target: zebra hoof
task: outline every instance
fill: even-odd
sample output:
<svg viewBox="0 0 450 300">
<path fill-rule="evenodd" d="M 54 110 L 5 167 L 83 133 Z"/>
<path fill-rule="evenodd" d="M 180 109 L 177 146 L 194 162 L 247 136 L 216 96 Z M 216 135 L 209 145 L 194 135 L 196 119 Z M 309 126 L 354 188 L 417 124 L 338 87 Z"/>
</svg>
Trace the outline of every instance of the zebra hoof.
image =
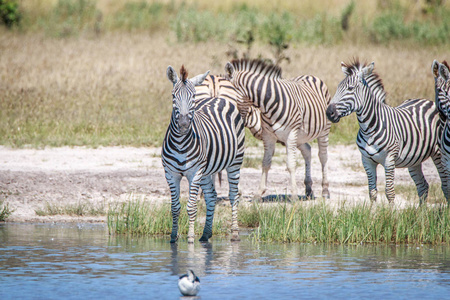
<svg viewBox="0 0 450 300">
<path fill-rule="evenodd" d="M 198 240 L 201 242 L 208 242 L 208 239 L 210 238 L 203 236 Z"/>
<path fill-rule="evenodd" d="M 194 242 L 194 237 L 188 237 L 188 242 L 189 244 L 193 244 Z"/>
<path fill-rule="evenodd" d="M 237 232 L 236 232 L 232 234 L 231 241 L 233 242 L 240 241 L 239 233 Z"/>
</svg>

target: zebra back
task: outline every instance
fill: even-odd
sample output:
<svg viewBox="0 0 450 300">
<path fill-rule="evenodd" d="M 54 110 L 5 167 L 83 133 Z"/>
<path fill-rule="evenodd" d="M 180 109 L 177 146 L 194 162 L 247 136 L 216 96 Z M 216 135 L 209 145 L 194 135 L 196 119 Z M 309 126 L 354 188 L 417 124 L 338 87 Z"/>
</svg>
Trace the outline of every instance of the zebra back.
<svg viewBox="0 0 450 300">
<path fill-rule="evenodd" d="M 242 59 L 243 60 L 234 60 L 226 66 L 226 70 L 233 85 L 237 88 L 238 92 L 252 101 L 253 105 L 261 111 L 263 123 L 267 123 L 267 128 L 273 132 L 277 137 L 286 136 L 280 132 L 289 131 L 294 128 L 301 129 L 305 135 L 304 143 L 310 141 L 320 136 L 328 135 L 331 125 L 330 121 L 326 118 L 326 110 L 330 100 L 330 96 L 326 84 L 317 77 L 309 75 L 300 76 L 292 79 L 283 79 L 281 76 L 281 69 L 277 66 L 267 64 L 263 61 Z"/>
</svg>

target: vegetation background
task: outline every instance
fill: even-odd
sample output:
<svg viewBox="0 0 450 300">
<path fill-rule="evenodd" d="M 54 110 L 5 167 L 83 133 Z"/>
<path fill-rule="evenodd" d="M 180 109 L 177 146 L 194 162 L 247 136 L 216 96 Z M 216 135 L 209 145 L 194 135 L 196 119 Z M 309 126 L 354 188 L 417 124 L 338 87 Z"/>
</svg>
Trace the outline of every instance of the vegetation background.
<svg viewBox="0 0 450 300">
<path fill-rule="evenodd" d="M 389 104 L 396 105 L 409 98 L 422 97 L 434 100 L 434 81 L 430 70 L 433 59 L 447 60 L 450 32 L 450 5 L 442 0 L 423 0 L 413 1 L 399 0 L 355 1 L 351 0 L 279 1 L 236 0 L 210 1 L 203 0 L 193 1 L 58 0 L 0 0 L 0 114 L 0 144 L 15 147 L 37 147 L 71 145 L 103 146 L 120 145 L 143 146 L 160 146 L 170 117 L 170 84 L 165 75 L 165 70 L 169 64 L 178 69 L 183 63 L 193 76 L 209 69 L 214 74 L 221 74 L 226 61 L 238 57 L 263 58 L 282 66 L 284 77 L 292 77 L 302 74 L 314 74 L 326 82 L 332 95 L 343 76 L 339 63 L 358 57 L 364 61 L 375 61 L 376 69 L 384 81 Z M 330 136 L 332 143 L 353 143 L 358 126 L 352 115 L 334 126 Z M 247 134 L 249 146 L 259 144 Z"/>
<path fill-rule="evenodd" d="M 387 103 L 396 106 L 406 99 L 423 97 L 434 101 L 434 81 L 431 72 L 431 61 L 449 59 L 450 31 L 450 4 L 442 0 L 383 0 L 365 1 L 343 0 L 282 0 L 270 1 L 248 0 L 197 1 L 163 0 L 0 0 L 0 145 L 16 148 L 43 148 L 47 146 L 160 146 L 170 118 L 172 87 L 165 74 L 168 64 L 178 69 L 184 64 L 192 76 L 210 70 L 212 74 L 221 74 L 227 61 L 240 57 L 260 58 L 281 66 L 285 78 L 306 74 L 316 75 L 325 81 L 332 96 L 343 77 L 339 63 L 357 58 L 369 62 L 374 61 L 388 93 Z M 399 210 L 381 205 L 330 208 L 323 202 L 309 208 L 295 204 L 277 203 L 264 206 L 242 206 L 239 223 L 245 227 L 257 227 L 256 238 L 263 240 L 336 242 L 340 243 L 381 241 L 398 243 L 404 242 L 449 243 L 450 210 L 435 205 Z M 128 201 L 109 208 L 92 206 L 94 201 L 89 198 L 86 202 L 50 204 L 34 211 L 39 215 L 68 214 L 83 215 L 107 215 L 109 232 L 124 233 L 166 233 L 170 230 L 169 205 L 165 203 L 159 210 L 152 207 L 156 217 L 148 211 L 149 204 Z M 333 124 L 330 136 L 331 143 L 354 144 L 358 123 L 353 115 Z M 8 188 L 0 193 L 0 221 L 6 219 L 14 208 L 13 198 L 23 201 Z M 397 186 L 396 191 L 407 199 L 418 202 L 415 185 Z M 228 219 L 223 219 L 225 209 L 220 208 L 215 226 L 215 234 L 226 231 Z M 432 185 L 432 203 L 444 202 L 439 183 Z M 261 164 L 247 155 L 244 165 L 257 167 Z M 261 145 L 247 132 L 247 146 Z M 361 169 L 360 164 L 352 163 L 353 167 Z M 9 200 L 3 206 L 3 198 Z"/>
</svg>

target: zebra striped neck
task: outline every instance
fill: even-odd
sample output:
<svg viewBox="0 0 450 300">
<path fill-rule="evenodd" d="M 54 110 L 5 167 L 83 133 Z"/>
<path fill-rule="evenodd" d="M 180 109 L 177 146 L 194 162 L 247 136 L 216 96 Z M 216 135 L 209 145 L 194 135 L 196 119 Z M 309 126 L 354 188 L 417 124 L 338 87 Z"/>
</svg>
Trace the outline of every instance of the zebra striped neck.
<svg viewBox="0 0 450 300">
<path fill-rule="evenodd" d="M 361 133 L 369 135 L 373 132 L 377 131 L 380 127 L 384 121 L 384 120 L 379 117 L 384 114 L 387 109 L 388 111 L 391 107 L 384 103 L 384 101 L 377 100 L 375 95 L 369 92 L 362 95 L 357 95 L 360 97 L 365 97 L 364 99 L 360 99 L 362 105 L 356 112 L 357 118 L 359 122 Z"/>
</svg>

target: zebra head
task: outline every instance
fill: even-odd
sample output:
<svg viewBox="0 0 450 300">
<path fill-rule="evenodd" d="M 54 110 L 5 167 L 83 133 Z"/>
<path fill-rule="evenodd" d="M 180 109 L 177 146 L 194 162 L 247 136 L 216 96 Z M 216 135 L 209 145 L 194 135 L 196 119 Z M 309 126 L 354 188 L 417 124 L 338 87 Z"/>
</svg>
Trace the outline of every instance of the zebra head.
<svg viewBox="0 0 450 300">
<path fill-rule="evenodd" d="M 352 65 L 348 65 L 341 61 L 342 70 L 346 76 L 346 78 L 338 84 L 337 90 L 327 109 L 326 113 L 329 120 L 334 123 L 339 122 L 340 118 L 350 115 L 352 112 L 357 111 L 363 106 L 363 96 L 369 87 L 369 83 L 374 67 L 374 62 L 373 62 L 367 66 L 356 62 Z"/>
<path fill-rule="evenodd" d="M 448 120 L 450 116 L 450 72 L 449 67 L 446 61 L 440 63 L 436 60 L 434 60 L 432 66 L 432 71 L 435 78 L 435 102 L 437 106 L 440 113 Z"/>
<path fill-rule="evenodd" d="M 167 77 L 173 84 L 172 96 L 173 100 L 173 107 L 171 125 L 172 123 L 174 129 L 183 135 L 189 132 L 194 115 L 195 109 L 195 102 L 194 102 L 196 91 L 194 86 L 202 84 L 209 72 L 208 70 L 205 74 L 198 75 L 190 79 L 187 78 L 188 74 L 187 70 L 183 66 L 181 67 L 180 74 L 181 78 L 178 77 L 176 72 L 170 65 L 167 70 Z"/>
<path fill-rule="evenodd" d="M 251 97 L 249 94 L 248 90 L 243 82 L 240 82 L 247 76 L 249 75 L 243 72 L 245 71 L 236 69 L 233 63 L 238 64 L 238 60 L 232 62 L 234 63 L 228 62 L 225 66 L 225 78 L 231 82 L 236 89 L 237 94 L 239 102 L 244 103 L 250 101 L 251 104 Z M 239 61 L 240 62 L 239 63 L 243 63 Z"/>
</svg>

